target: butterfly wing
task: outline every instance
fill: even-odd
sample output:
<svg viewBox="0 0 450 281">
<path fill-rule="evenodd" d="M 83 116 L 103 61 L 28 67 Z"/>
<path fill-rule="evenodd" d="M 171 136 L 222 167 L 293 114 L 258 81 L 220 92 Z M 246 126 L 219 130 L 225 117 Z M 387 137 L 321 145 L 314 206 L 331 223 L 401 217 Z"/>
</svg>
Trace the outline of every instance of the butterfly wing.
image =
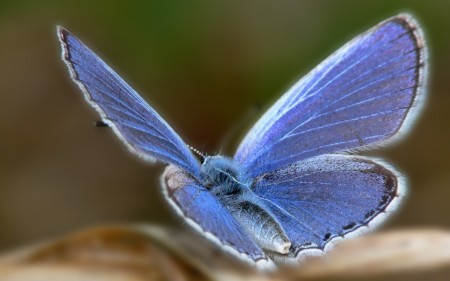
<svg viewBox="0 0 450 281">
<path fill-rule="evenodd" d="M 253 192 L 258 196 L 279 222 L 292 243 L 289 256 L 274 256 L 275 261 L 284 262 L 290 258 L 295 259 L 324 250 L 337 239 L 357 235 L 370 226 L 375 226 L 385 218 L 387 214 L 397 206 L 401 197 L 405 193 L 404 184 L 392 169 L 388 169 L 373 159 L 347 155 L 328 154 L 314 157 L 298 162 L 280 170 L 265 174 L 257 178 L 253 186 Z"/>
<path fill-rule="evenodd" d="M 180 167 L 194 175 L 198 175 L 199 169 L 199 164 L 186 145 L 182 140 L 158 114 L 154 109 L 150 106 L 117 74 L 91 50 L 64 28 L 58 27 L 58 35 L 63 50 L 62 57 L 69 69 L 72 78 L 78 85 L 83 92 L 87 100 L 100 114 L 104 122 L 111 126 L 119 137 L 131 151 L 148 160 L 153 161 L 157 159 L 167 163 L 171 163 Z"/>
<path fill-rule="evenodd" d="M 353 40 L 340 49 L 297 83 L 268 110 L 244 138 L 234 157 L 248 172 L 249 176 L 255 176 L 272 171 L 306 158 L 328 153 L 341 152 L 376 144 L 380 144 L 398 134 L 406 125 L 417 110 L 417 101 L 420 95 L 420 90 L 425 79 L 424 65 L 425 59 L 424 40 L 418 26 L 412 18 L 406 15 L 399 15 L 381 23 Z"/>
<path fill-rule="evenodd" d="M 208 190 L 187 174 L 175 166 L 169 165 L 162 176 L 161 180 L 165 196 L 168 201 L 175 209 L 182 216 L 189 222 L 189 224 L 213 241 L 223 247 L 229 252 L 242 259 L 252 264 L 256 264 L 262 267 L 270 266 L 270 261 L 260 247 L 255 244 L 249 237 L 228 210 L 214 198 Z"/>
</svg>

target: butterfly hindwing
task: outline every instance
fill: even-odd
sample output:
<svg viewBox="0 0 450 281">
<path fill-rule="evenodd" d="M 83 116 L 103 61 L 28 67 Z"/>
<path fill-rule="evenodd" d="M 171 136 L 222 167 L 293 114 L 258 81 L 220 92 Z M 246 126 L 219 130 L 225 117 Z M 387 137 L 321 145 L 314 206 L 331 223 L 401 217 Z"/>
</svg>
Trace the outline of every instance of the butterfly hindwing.
<svg viewBox="0 0 450 281">
<path fill-rule="evenodd" d="M 226 208 L 221 204 L 217 200 L 207 189 L 186 173 L 175 166 L 169 165 L 162 176 L 161 180 L 164 193 L 168 201 L 177 211 L 182 216 L 196 229 L 221 246 L 226 248 L 231 253 L 252 263 L 260 264 L 262 267 L 267 266 L 271 263 L 261 248 L 252 241 L 244 230 Z"/>
<path fill-rule="evenodd" d="M 292 164 L 285 168 L 258 177 L 253 184 L 252 190 L 264 203 L 281 225 L 291 241 L 292 245 L 289 255 L 282 258 L 297 258 L 304 255 L 309 255 L 312 251 L 325 250 L 326 246 L 335 239 L 357 234 L 369 226 L 373 227 L 380 220 L 390 211 L 398 205 L 400 197 L 404 195 L 404 184 L 392 169 L 388 169 L 373 159 L 347 155 L 335 155 L 331 154 L 314 157 Z"/>
<path fill-rule="evenodd" d="M 420 90 L 424 81 L 424 41 L 415 21 L 407 15 L 400 15 L 383 22 L 345 45 L 297 83 L 268 110 L 244 138 L 235 155 L 235 159 L 243 165 L 251 177 L 278 169 L 303 159 L 327 153 L 340 152 L 382 143 L 399 133 L 407 117 L 413 116 L 412 111 L 417 112 L 416 106 Z"/>
<path fill-rule="evenodd" d="M 167 163 L 172 163 L 195 175 L 199 173 L 199 164 L 187 146 L 162 118 L 121 78 L 103 61 L 92 51 L 64 28 L 58 26 L 58 34 L 63 50 L 62 56 L 71 73 L 73 79 L 84 93 L 87 100 L 101 115 L 104 122 L 112 127 L 116 133 L 133 152 L 146 159 L 151 160 L 157 159 Z"/>
</svg>

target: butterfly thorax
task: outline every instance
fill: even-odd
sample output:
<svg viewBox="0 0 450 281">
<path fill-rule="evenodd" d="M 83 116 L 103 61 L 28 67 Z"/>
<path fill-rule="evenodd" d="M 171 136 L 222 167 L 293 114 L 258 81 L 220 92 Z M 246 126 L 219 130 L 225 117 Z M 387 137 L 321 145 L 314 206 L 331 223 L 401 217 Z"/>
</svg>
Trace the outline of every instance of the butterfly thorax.
<svg viewBox="0 0 450 281">
<path fill-rule="evenodd" d="M 242 193 L 243 190 L 248 188 L 248 182 L 242 174 L 238 165 L 233 159 L 221 156 L 213 156 L 206 158 L 201 167 L 201 179 L 205 187 L 213 193 L 219 196 L 225 196 Z"/>
<path fill-rule="evenodd" d="M 247 178 L 238 164 L 233 159 L 221 156 L 215 156 L 211 157 L 207 157 L 201 167 L 201 177 L 202 183 L 217 200 L 222 203 L 250 236 L 252 236 L 254 241 L 263 249 L 284 254 L 288 253 L 291 243 L 281 226 L 266 206 L 263 200 L 261 199 L 251 191 L 251 181 Z"/>
</svg>

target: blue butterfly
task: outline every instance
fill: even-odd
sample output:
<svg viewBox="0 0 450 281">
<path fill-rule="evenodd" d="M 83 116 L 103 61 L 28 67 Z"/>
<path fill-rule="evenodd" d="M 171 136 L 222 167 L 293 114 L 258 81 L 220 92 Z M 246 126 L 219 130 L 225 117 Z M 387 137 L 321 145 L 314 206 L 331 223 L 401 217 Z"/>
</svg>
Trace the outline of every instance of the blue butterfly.
<svg viewBox="0 0 450 281">
<path fill-rule="evenodd" d="M 383 22 L 348 43 L 328 58 L 297 83 L 268 110 L 246 135 L 232 158 L 223 155 L 205 156 L 200 160 L 195 157 L 191 150 L 154 109 L 148 104 L 98 56 L 64 28 L 58 27 L 57 32 L 63 50 L 62 57 L 68 68 L 72 78 L 82 91 L 87 101 L 100 113 L 103 123 L 109 126 L 133 153 L 150 161 L 158 160 L 168 165 L 161 179 L 164 193 L 168 201 L 189 224 L 227 251 L 259 267 L 269 267 L 278 264 L 298 262 L 307 256 L 323 253 L 339 240 L 357 235 L 379 224 L 395 209 L 407 191 L 402 177 L 395 169 L 380 160 L 353 155 L 355 151 L 383 145 L 396 139 L 409 129 L 419 110 L 419 100 L 423 98 L 426 73 L 426 51 L 424 38 L 416 21 L 409 15 L 401 14 Z"/>
</svg>

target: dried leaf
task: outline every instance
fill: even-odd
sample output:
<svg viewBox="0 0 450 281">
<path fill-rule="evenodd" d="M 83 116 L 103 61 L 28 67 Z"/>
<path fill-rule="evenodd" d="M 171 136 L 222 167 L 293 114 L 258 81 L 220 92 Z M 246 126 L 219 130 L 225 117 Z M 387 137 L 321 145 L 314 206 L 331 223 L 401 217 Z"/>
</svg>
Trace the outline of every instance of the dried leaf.
<svg viewBox="0 0 450 281">
<path fill-rule="evenodd" d="M 0 280 L 64 280 L 70 278 L 70 280 L 191 280 L 211 280 L 206 275 L 197 270 L 183 259 L 178 258 L 160 244 L 153 236 L 145 234 L 128 227 L 112 226 L 108 227 L 100 227 L 81 232 L 63 239 L 15 252 L 0 259 Z"/>
<path fill-rule="evenodd" d="M 91 229 L 54 241 L 15 252 L 0 258 L 0 280 L 47 280 L 103 280 L 107 281 L 122 280 L 220 280 L 224 281 L 285 280 L 329 279 L 354 277 L 367 278 L 384 274 L 420 272 L 450 265 L 450 231 L 427 229 L 393 231 L 370 235 L 342 242 L 332 251 L 323 257 L 312 258 L 298 265 L 285 267 L 270 273 L 261 273 L 223 252 L 197 234 L 187 229 L 176 229 L 152 226 L 133 225 L 131 226 L 108 226 Z"/>
<path fill-rule="evenodd" d="M 344 241 L 340 244 L 324 258 L 307 260 L 296 268 L 290 270 L 289 275 L 304 279 L 304 278 L 368 277 L 391 273 L 407 273 L 431 270 L 450 265 L 450 231 L 431 229 L 417 229 L 415 230 L 409 230 L 393 231 L 369 235 L 352 240 Z"/>
</svg>

